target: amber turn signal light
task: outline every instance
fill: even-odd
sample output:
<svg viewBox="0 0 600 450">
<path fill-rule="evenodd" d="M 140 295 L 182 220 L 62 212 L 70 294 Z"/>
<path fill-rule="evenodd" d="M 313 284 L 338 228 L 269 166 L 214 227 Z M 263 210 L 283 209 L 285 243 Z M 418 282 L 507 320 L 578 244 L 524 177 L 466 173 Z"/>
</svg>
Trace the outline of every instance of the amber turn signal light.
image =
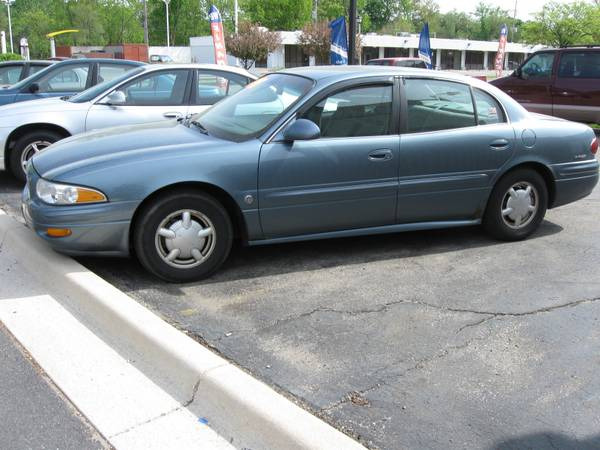
<svg viewBox="0 0 600 450">
<path fill-rule="evenodd" d="M 53 228 L 49 228 L 46 230 L 46 234 L 51 237 L 65 237 L 70 236 L 73 232 L 69 229 Z"/>
</svg>

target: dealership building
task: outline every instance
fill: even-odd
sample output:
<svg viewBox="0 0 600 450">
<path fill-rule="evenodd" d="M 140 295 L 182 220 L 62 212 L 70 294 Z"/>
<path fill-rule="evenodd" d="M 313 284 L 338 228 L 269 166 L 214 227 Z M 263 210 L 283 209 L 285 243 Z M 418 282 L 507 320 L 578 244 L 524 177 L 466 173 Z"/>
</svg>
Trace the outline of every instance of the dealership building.
<svg viewBox="0 0 600 450">
<path fill-rule="evenodd" d="M 492 70 L 494 66 L 494 59 L 498 49 L 498 41 L 480 41 L 460 39 L 449 39 L 431 38 L 430 43 L 433 55 L 432 65 L 439 70 Z M 361 37 L 362 49 L 361 60 L 363 64 L 370 59 L 388 57 L 405 57 L 416 56 L 419 44 L 419 34 L 388 35 L 364 34 Z M 328 64 L 328 61 L 319 61 L 306 55 L 298 43 L 300 31 L 285 31 L 280 32 L 282 43 L 274 52 L 270 53 L 266 61 L 259 61 L 255 66 L 271 69 L 284 68 L 321 64 Z M 520 64 L 527 56 L 544 47 L 540 45 L 535 46 L 516 43 L 506 43 L 504 67 L 506 71 Z M 214 62 L 214 52 L 212 48 L 212 38 L 208 36 L 190 38 L 191 56 L 193 62 Z"/>
</svg>

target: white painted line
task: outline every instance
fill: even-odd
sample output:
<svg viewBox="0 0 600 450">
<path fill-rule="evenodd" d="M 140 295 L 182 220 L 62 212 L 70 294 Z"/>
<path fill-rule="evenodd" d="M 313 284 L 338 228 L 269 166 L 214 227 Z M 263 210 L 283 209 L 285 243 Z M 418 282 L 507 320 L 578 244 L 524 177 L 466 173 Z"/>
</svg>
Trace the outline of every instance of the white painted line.
<svg viewBox="0 0 600 450">
<path fill-rule="evenodd" d="M 0 220 L 0 235 L 3 239 L 3 252 L 10 252 L 20 266 L 70 312 L 87 327 L 129 361 L 133 361 L 135 367 L 181 404 L 186 404 L 195 392 L 195 400 L 186 408 L 198 416 L 208 418 L 211 428 L 238 448 L 263 449 L 341 449 L 348 450 L 365 448 L 357 442 L 303 409 L 265 384 L 238 368 L 165 322 L 140 304 L 70 258 L 55 253 L 41 239 L 10 217 L 2 216 Z M 121 433 L 122 439 L 126 440 L 129 433 Z"/>
<path fill-rule="evenodd" d="M 84 326 L 49 295 L 0 300 L 0 319 L 61 390 L 111 444 L 119 449 L 176 449 L 193 448 L 228 449 L 234 448 L 207 425 L 199 422 L 197 417 L 184 406 L 166 393 L 142 373 Z"/>
</svg>

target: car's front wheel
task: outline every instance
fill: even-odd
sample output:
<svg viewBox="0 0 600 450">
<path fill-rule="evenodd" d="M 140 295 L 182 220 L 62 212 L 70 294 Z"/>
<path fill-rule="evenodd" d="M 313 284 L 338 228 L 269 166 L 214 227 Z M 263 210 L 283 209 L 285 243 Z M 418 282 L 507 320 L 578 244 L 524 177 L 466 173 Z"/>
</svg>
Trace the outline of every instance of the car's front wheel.
<svg viewBox="0 0 600 450">
<path fill-rule="evenodd" d="M 63 136 L 56 132 L 48 130 L 41 130 L 26 133 L 15 142 L 10 154 L 10 168 L 13 175 L 21 181 L 25 181 L 26 177 L 26 166 L 28 161 L 35 155 L 55 142 L 63 139 Z"/>
<path fill-rule="evenodd" d="M 218 201 L 209 195 L 202 193 L 175 191 L 159 197 L 144 207 L 134 225 L 134 246 L 137 257 L 143 266 L 153 274 L 165 280 L 175 282 L 187 282 L 200 280 L 207 277 L 216 271 L 226 259 L 230 251 L 233 239 L 233 229 L 228 213 Z"/>
<path fill-rule="evenodd" d="M 517 169 L 505 175 L 495 186 L 490 197 L 483 220 L 483 225 L 487 232 L 498 239 L 512 241 L 526 238 L 538 228 L 546 213 L 548 202 L 548 191 L 545 181 L 536 171 L 529 169 Z"/>
</svg>

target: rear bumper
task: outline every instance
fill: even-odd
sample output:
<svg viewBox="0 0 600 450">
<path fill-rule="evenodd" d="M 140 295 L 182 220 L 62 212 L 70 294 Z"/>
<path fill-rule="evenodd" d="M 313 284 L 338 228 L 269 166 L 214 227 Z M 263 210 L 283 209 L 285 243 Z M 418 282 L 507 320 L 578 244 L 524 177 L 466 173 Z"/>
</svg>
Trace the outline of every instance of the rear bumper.
<svg viewBox="0 0 600 450">
<path fill-rule="evenodd" d="M 560 206 L 576 201 L 589 195 L 598 183 L 599 179 L 599 165 L 598 161 L 594 159 L 573 163 L 555 165 L 553 169 L 557 177 L 555 181 L 555 193 L 554 200 L 551 206 L 552 208 Z"/>
</svg>

